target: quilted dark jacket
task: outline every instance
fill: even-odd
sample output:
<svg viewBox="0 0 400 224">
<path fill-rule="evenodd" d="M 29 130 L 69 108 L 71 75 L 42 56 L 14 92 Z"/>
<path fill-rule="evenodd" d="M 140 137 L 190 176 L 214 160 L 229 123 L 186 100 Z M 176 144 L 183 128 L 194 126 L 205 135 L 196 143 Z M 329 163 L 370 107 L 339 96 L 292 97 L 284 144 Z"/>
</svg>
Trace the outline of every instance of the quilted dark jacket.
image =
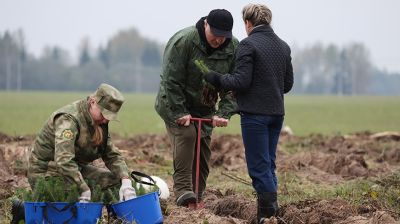
<svg viewBox="0 0 400 224">
<path fill-rule="evenodd" d="M 233 74 L 227 74 L 220 78 L 221 86 L 225 89 L 236 91 L 237 102 L 239 111 L 255 114 L 270 115 L 284 115 L 284 94 L 290 91 L 293 85 L 293 70 L 291 60 L 291 50 L 287 43 L 280 39 L 269 25 L 263 25 L 254 28 L 247 38 L 244 39 L 239 43 L 236 55 L 235 68 Z"/>
</svg>

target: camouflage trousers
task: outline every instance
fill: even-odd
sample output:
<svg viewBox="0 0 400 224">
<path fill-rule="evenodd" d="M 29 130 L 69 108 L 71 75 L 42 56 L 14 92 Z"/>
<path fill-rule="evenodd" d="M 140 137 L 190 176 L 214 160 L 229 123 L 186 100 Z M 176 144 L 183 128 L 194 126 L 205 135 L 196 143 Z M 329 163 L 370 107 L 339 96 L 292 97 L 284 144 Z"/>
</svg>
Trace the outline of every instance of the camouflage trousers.
<svg viewBox="0 0 400 224">
<path fill-rule="evenodd" d="M 174 126 L 166 123 L 166 127 L 172 147 L 173 155 L 173 165 L 174 171 L 173 178 L 174 184 L 173 188 L 176 198 L 178 198 L 183 194 L 187 192 L 195 192 L 196 170 L 196 155 L 197 129 L 192 123 L 188 126 Z M 202 198 L 202 195 L 206 187 L 206 183 L 209 173 L 209 164 L 211 153 L 210 147 L 211 137 L 209 136 L 205 136 L 200 138 L 200 159 L 199 182 L 199 198 Z"/>
</svg>

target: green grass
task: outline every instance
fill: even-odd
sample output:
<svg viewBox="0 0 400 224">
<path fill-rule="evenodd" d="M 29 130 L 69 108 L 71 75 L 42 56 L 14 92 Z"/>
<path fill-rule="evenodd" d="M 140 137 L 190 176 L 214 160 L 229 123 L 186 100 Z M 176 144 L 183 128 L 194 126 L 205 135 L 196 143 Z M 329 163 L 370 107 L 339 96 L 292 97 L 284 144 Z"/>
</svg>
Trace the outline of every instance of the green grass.
<svg viewBox="0 0 400 224">
<path fill-rule="evenodd" d="M 335 184 L 323 183 L 317 184 L 307 180 L 299 178 L 292 174 L 284 172 L 278 175 L 279 176 L 280 190 L 279 199 L 283 204 L 288 203 L 293 203 L 299 201 L 314 199 L 331 199 L 340 198 L 345 200 L 354 205 L 360 206 L 361 205 L 377 205 L 382 208 L 389 207 L 393 209 L 397 214 L 400 210 L 399 201 L 399 190 L 398 186 L 383 186 L 375 182 L 380 179 L 372 180 L 358 179 L 347 181 L 343 183 Z M 393 174 L 398 176 L 398 171 Z"/>
<path fill-rule="evenodd" d="M 286 98 L 286 114 L 285 123 L 291 127 L 296 135 L 304 135 L 312 133 L 333 134 L 345 134 L 363 131 L 379 132 L 382 131 L 400 131 L 400 97 L 365 96 L 347 97 L 325 96 L 292 96 Z"/>
<path fill-rule="evenodd" d="M 295 134 L 304 136 L 312 133 L 333 134 L 346 134 L 361 131 L 377 132 L 382 131 L 400 131 L 400 97 L 371 97 L 367 96 L 353 97 L 318 96 L 288 96 L 285 103 L 286 109 L 285 124 L 291 127 Z M 40 129 L 50 114 L 57 109 L 75 100 L 83 98 L 91 93 L 85 92 L 76 93 L 64 92 L 0 92 L 0 132 L 12 135 L 19 135 L 36 134 Z M 128 136 L 143 133 L 165 133 L 164 123 L 153 109 L 155 94 L 141 94 L 125 93 L 126 101 L 119 115 L 120 122 L 111 122 L 111 132 L 117 133 L 123 136 Z M 216 133 L 225 133 L 236 134 L 240 133 L 239 115 L 234 115 L 228 128 L 216 128 Z"/>
</svg>

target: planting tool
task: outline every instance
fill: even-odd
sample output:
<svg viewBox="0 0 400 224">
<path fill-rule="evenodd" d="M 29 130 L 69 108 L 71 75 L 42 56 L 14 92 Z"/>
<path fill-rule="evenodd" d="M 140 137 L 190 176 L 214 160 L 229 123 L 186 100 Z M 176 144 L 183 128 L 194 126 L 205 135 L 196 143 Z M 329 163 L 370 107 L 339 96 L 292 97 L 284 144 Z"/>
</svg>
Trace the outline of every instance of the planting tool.
<svg viewBox="0 0 400 224">
<path fill-rule="evenodd" d="M 196 175 L 195 188 L 196 200 L 196 204 L 195 208 L 198 208 L 199 200 L 199 180 L 200 162 L 200 152 L 201 134 L 201 128 L 202 122 L 212 122 L 212 119 L 200 118 L 191 118 L 190 120 L 194 122 L 198 122 L 197 138 L 196 147 Z"/>
</svg>

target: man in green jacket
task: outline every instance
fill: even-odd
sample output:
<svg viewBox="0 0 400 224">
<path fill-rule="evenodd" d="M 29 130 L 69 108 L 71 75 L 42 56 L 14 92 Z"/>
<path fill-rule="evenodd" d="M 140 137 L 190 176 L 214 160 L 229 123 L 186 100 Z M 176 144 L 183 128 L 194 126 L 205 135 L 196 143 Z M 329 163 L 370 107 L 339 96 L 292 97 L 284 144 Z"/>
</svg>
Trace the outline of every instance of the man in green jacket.
<svg viewBox="0 0 400 224">
<path fill-rule="evenodd" d="M 177 206 L 192 206 L 198 196 L 200 200 L 206 187 L 206 182 L 209 172 L 209 162 L 211 154 L 210 146 L 212 130 L 214 126 L 223 127 L 228 126 L 229 118 L 234 114 L 236 103 L 231 92 L 221 91 L 206 83 L 200 70 L 195 66 L 195 61 L 202 61 L 211 69 L 223 74 L 231 72 L 234 66 L 234 55 L 238 40 L 232 36 L 233 19 L 231 13 L 224 9 L 213 9 L 207 16 L 202 18 L 193 26 L 182 29 L 172 36 L 168 42 L 164 52 L 162 72 L 160 86 L 155 105 L 156 111 L 165 122 L 166 128 L 173 148 L 174 190 Z M 212 124 L 203 123 L 201 130 L 201 145 L 199 187 L 199 195 L 195 195 L 195 153 L 198 128 L 190 119 L 195 118 L 212 118 Z"/>
</svg>

